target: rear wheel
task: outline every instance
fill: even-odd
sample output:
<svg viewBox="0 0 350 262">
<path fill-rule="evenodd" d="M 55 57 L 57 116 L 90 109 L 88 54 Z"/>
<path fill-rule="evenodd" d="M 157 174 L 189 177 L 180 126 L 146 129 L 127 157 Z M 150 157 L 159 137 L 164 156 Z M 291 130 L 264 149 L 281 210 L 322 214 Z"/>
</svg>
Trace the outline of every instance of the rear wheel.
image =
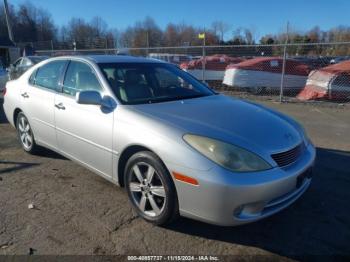
<svg viewBox="0 0 350 262">
<path fill-rule="evenodd" d="M 21 112 L 20 112 L 17 117 L 16 125 L 18 138 L 20 142 L 23 149 L 28 153 L 33 154 L 37 152 L 38 151 L 38 147 L 35 142 L 34 135 L 28 120 L 25 115 Z"/>
<path fill-rule="evenodd" d="M 132 204 L 138 215 L 145 219 L 147 221 L 159 225 L 163 225 L 175 220 L 178 216 L 178 202 L 175 187 L 169 173 L 162 162 L 154 153 L 145 151 L 134 154 L 127 162 L 125 174 L 125 186 Z"/>
</svg>

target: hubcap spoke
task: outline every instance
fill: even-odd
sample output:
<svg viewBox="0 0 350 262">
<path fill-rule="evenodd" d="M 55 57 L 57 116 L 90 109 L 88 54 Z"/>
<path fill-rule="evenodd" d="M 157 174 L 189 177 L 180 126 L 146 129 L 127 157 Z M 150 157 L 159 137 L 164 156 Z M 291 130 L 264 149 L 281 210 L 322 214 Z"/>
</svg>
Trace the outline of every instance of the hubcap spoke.
<svg viewBox="0 0 350 262">
<path fill-rule="evenodd" d="M 139 205 L 139 208 L 142 209 L 140 210 L 144 212 L 145 211 L 146 203 L 147 199 L 145 195 L 142 195 Z"/>
<path fill-rule="evenodd" d="M 29 143 L 28 135 L 25 135 L 25 144 L 28 148 L 30 145 L 30 141 Z"/>
<path fill-rule="evenodd" d="M 28 134 L 27 137 L 28 142 L 31 144 L 32 143 L 32 139 L 31 135 Z"/>
<path fill-rule="evenodd" d="M 161 197 L 165 198 L 166 197 L 165 190 L 163 186 L 152 186 L 150 189 L 150 190 L 152 193 L 153 194 L 158 196 Z"/>
<path fill-rule="evenodd" d="M 136 164 L 133 168 L 134 173 L 141 184 L 143 182 L 143 178 L 140 170 L 138 166 Z"/>
<path fill-rule="evenodd" d="M 129 186 L 131 191 L 134 192 L 141 192 L 141 184 L 135 183 L 136 182 L 131 182 Z"/>
<path fill-rule="evenodd" d="M 29 132 L 30 128 L 29 124 L 27 122 L 27 124 L 24 129 L 25 132 Z"/>
<path fill-rule="evenodd" d="M 22 133 L 20 136 L 22 142 L 25 143 L 25 139 L 26 135 L 25 133 Z"/>
<path fill-rule="evenodd" d="M 147 182 L 150 183 L 151 183 L 152 180 L 155 172 L 154 168 L 152 166 L 148 166 L 147 175 L 146 174 Z"/>
<path fill-rule="evenodd" d="M 23 127 L 22 122 L 19 122 L 18 126 L 20 131 L 23 132 L 24 132 L 24 125 Z"/>
<path fill-rule="evenodd" d="M 159 215 L 161 211 L 157 204 L 152 195 L 148 195 L 148 199 L 152 208 L 156 215 Z"/>
<path fill-rule="evenodd" d="M 25 128 L 25 121 L 24 117 L 22 117 L 20 122 L 21 122 L 23 128 Z"/>
</svg>

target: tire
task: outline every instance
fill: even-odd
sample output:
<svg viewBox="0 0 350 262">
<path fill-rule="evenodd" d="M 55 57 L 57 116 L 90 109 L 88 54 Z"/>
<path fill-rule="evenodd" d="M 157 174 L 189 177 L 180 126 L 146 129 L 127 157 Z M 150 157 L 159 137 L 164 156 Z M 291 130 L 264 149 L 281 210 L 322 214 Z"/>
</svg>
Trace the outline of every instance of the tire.
<svg viewBox="0 0 350 262">
<path fill-rule="evenodd" d="M 34 135 L 32 131 L 31 127 L 27 118 L 23 113 L 24 112 L 20 112 L 17 117 L 16 124 L 17 133 L 18 139 L 24 151 L 30 154 L 34 154 L 38 152 L 39 151 L 39 147 L 38 146 L 35 142 Z"/>
<path fill-rule="evenodd" d="M 171 177 L 168 171 L 158 156 L 151 152 L 147 151 L 143 151 L 135 154 L 129 159 L 126 165 L 124 176 L 124 184 L 133 207 L 138 215 L 148 222 L 158 225 L 163 225 L 171 223 L 179 217 L 179 212 L 177 195 L 175 187 Z"/>
</svg>

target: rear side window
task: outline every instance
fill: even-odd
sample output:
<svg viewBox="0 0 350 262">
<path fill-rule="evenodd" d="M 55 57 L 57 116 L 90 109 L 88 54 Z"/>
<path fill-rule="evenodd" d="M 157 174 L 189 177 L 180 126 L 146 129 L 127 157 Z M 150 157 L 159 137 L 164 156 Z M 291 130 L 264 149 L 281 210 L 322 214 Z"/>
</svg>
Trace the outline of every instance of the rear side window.
<svg viewBox="0 0 350 262">
<path fill-rule="evenodd" d="M 36 69 L 31 75 L 29 79 L 29 84 L 34 85 L 35 85 L 35 78 L 37 71 Z"/>
<path fill-rule="evenodd" d="M 37 69 L 34 82 L 36 86 L 38 86 L 52 90 L 58 91 L 59 87 L 59 80 L 63 72 L 66 62 L 67 61 L 61 60 L 59 61 L 54 61 L 47 64 Z"/>
<path fill-rule="evenodd" d="M 24 66 L 31 66 L 32 64 L 32 62 L 27 58 L 23 58 L 21 65 Z"/>
<path fill-rule="evenodd" d="M 84 63 L 75 61 L 71 61 L 68 67 L 64 81 L 63 88 L 63 93 L 73 96 L 78 92 L 87 90 L 102 91 L 101 86 L 94 72 L 91 67 Z"/>
<path fill-rule="evenodd" d="M 20 65 L 22 60 L 22 58 L 18 59 L 16 62 L 15 61 L 13 65 L 16 67 Z"/>
</svg>

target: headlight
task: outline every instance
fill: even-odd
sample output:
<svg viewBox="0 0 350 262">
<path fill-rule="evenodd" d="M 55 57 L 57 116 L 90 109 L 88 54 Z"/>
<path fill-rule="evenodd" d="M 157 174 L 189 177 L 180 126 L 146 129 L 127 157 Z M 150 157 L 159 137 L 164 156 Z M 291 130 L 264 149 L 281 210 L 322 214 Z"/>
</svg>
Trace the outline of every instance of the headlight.
<svg viewBox="0 0 350 262">
<path fill-rule="evenodd" d="M 272 168 L 269 164 L 257 155 L 239 147 L 226 143 L 216 140 L 201 136 L 187 134 L 183 137 L 185 141 L 195 149 L 208 158 L 218 164 L 230 170 L 237 172 L 249 172 L 266 170 Z"/>
</svg>

